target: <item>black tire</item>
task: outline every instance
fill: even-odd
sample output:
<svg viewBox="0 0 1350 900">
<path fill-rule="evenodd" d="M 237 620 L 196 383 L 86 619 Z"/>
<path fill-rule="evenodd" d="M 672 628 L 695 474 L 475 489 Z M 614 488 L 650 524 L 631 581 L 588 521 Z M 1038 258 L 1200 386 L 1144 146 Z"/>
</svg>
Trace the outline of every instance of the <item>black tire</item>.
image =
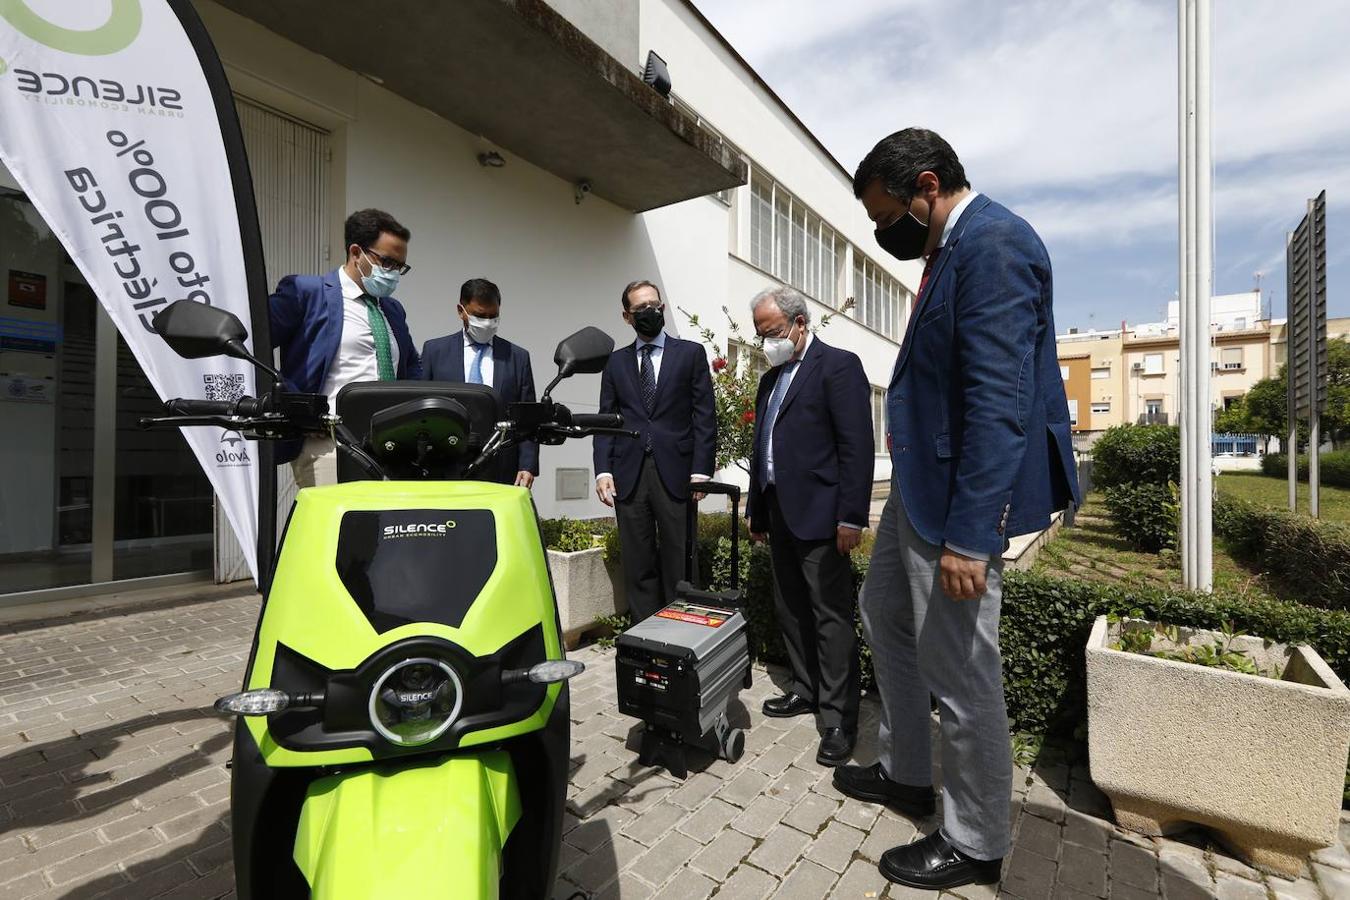
<svg viewBox="0 0 1350 900">
<path fill-rule="evenodd" d="M 743 756 L 745 748 L 745 734 L 742 729 L 736 728 L 729 731 L 724 738 L 722 744 L 722 757 L 727 761 L 733 764 L 737 763 Z"/>
</svg>

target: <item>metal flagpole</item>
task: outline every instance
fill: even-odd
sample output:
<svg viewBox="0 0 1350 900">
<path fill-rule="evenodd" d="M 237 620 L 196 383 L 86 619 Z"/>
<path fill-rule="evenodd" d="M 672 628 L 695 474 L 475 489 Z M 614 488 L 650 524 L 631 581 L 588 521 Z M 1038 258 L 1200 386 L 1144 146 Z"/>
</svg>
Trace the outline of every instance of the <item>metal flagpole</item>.
<svg viewBox="0 0 1350 900">
<path fill-rule="evenodd" d="M 1212 587 L 1212 416 L 1210 402 L 1210 311 L 1212 292 L 1212 193 L 1210 91 L 1211 0 L 1179 0 L 1179 60 L 1181 169 L 1180 334 L 1183 388 L 1181 400 L 1182 486 L 1181 506 L 1183 519 L 1182 550 L 1185 585 L 1191 590 L 1209 591 Z"/>
</svg>

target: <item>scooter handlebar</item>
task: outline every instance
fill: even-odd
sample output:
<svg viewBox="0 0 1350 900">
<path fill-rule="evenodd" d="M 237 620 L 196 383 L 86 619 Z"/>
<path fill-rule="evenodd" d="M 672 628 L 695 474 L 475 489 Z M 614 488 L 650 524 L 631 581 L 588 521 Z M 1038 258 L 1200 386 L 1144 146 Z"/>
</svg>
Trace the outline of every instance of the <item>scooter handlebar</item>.
<svg viewBox="0 0 1350 900">
<path fill-rule="evenodd" d="M 571 424 L 577 427 L 585 429 L 623 429 L 624 423 L 622 415 L 616 414 L 601 414 L 573 414 Z"/>
</svg>

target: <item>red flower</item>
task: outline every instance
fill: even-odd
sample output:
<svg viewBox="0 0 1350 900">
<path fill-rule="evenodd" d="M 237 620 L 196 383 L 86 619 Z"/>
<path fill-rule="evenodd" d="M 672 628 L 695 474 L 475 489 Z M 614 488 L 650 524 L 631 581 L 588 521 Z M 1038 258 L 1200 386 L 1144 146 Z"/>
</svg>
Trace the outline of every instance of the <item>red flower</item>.
<svg viewBox="0 0 1350 900">
<path fill-rule="evenodd" d="M 712 370 L 718 373 L 728 367 L 728 362 L 726 358 L 718 356 L 712 361 Z"/>
<path fill-rule="evenodd" d="M 748 424 L 752 424 L 755 420 L 755 410 L 748 410 L 743 411 L 742 418 L 743 423 Z"/>
</svg>

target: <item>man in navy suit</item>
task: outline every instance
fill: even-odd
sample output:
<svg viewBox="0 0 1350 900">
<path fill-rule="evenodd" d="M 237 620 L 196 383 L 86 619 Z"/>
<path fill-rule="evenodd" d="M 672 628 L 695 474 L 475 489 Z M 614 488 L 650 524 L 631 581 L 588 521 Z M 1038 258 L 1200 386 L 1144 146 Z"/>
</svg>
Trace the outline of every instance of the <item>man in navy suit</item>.
<svg viewBox="0 0 1350 900">
<path fill-rule="evenodd" d="M 875 451 L 870 406 L 870 385 L 857 355 L 828 345 L 811 333 L 807 298 L 789 287 L 762 291 L 751 304 L 755 324 L 772 368 L 762 376 L 758 388 L 748 510 L 752 540 L 769 540 L 773 567 L 776 613 L 793 675 L 785 695 L 764 701 L 764 715 L 785 718 L 819 711 L 822 733 L 816 761 L 833 767 L 845 762 L 852 752 L 857 729 L 859 690 L 852 573 L 849 557 L 868 522 Z"/>
<path fill-rule="evenodd" d="M 934 810 L 930 737 L 930 693 L 938 701 L 944 821 L 931 835 L 884 853 L 879 869 L 892 882 L 930 890 L 997 881 L 1010 841 L 1011 754 L 998 641 L 1003 554 L 1009 538 L 1048 527 L 1052 513 L 1078 501 L 1066 399 L 1055 351 L 1050 259 L 1030 224 L 971 188 L 955 151 L 936 133 L 912 127 L 883 138 L 859 165 L 853 187 L 874 223 L 879 246 L 899 259 L 925 258 L 924 274 L 887 394 L 888 433 L 893 469 L 892 492 L 884 510 L 860 604 L 882 704 L 879 764 L 836 768 L 834 783 L 844 794 L 926 816 Z"/>
<path fill-rule="evenodd" d="M 422 377 L 428 380 L 486 385 L 495 389 L 504 405 L 514 402 L 534 402 L 536 396 L 529 351 L 498 336 L 501 308 L 501 292 L 493 282 L 476 277 L 462 284 L 457 311 L 463 327 L 457 333 L 427 341 L 422 351 Z M 538 443 L 526 442 L 498 455 L 499 482 L 530 488 L 538 474 Z"/>
<path fill-rule="evenodd" d="M 281 370 L 289 390 L 328 395 L 330 412 L 336 412 L 336 398 L 340 389 L 351 382 L 418 378 L 420 361 L 408 329 L 404 308 L 392 295 L 402 277 L 410 270 L 407 260 L 410 232 L 387 213 L 373 208 L 353 212 L 345 222 L 346 261 L 344 265 L 324 275 L 294 275 L 283 277 L 269 300 L 271 338 L 281 356 Z M 291 461 L 297 484 L 303 487 L 336 482 L 336 452 L 332 438 L 312 438 L 278 443 L 277 462 Z"/>
<path fill-rule="evenodd" d="M 616 511 L 627 600 L 633 622 L 646 618 L 674 599 L 674 586 L 683 575 L 686 544 L 686 505 L 691 481 L 708 480 L 715 469 L 716 421 L 711 377 L 706 353 L 702 345 L 665 334 L 664 307 L 658 288 L 648 280 L 629 283 L 621 295 L 624 321 L 636 331 L 637 340 L 614 351 L 602 373 L 599 412 L 622 414 L 626 428 L 639 431 L 638 439 L 595 436 L 593 445 L 597 496 Z"/>
</svg>

